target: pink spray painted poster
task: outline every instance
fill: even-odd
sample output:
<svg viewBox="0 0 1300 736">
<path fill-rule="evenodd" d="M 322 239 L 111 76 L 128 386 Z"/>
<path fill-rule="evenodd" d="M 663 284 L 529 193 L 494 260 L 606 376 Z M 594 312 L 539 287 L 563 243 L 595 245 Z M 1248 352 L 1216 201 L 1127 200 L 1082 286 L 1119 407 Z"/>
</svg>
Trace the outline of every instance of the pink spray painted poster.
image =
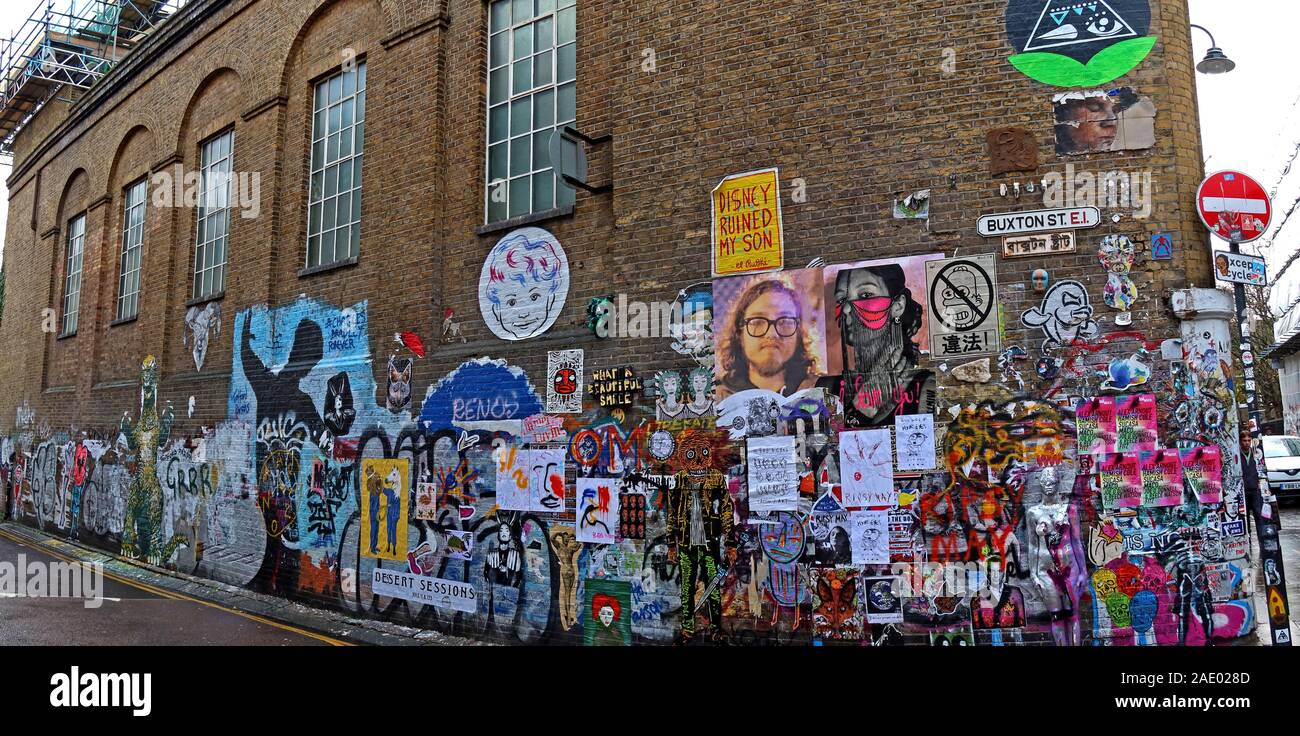
<svg viewBox="0 0 1300 736">
<path fill-rule="evenodd" d="M 1109 454 L 1115 452 L 1116 427 L 1116 404 L 1114 396 L 1077 399 L 1075 405 L 1077 450 L 1078 454 Z"/>
<path fill-rule="evenodd" d="M 1141 395 L 1123 396 L 1116 398 L 1116 429 L 1115 452 L 1155 452 L 1158 436 L 1156 405 L 1156 398 L 1154 394 L 1139 394 Z"/>
<path fill-rule="evenodd" d="M 1104 508 L 1110 509 L 1118 507 L 1126 496 L 1125 489 L 1125 481 L 1121 466 L 1123 455 L 1111 453 L 1094 456 L 1098 459 L 1096 466 Z"/>
<path fill-rule="evenodd" d="M 1168 507 L 1181 505 L 1182 499 L 1182 464 L 1178 451 L 1162 449 L 1152 452 L 1141 453 L 1142 505 L 1150 507 Z"/>
<path fill-rule="evenodd" d="M 1216 504 L 1222 502 L 1222 460 L 1220 448 L 1212 444 L 1180 452 L 1183 477 L 1189 488 L 1202 504 Z"/>
</svg>

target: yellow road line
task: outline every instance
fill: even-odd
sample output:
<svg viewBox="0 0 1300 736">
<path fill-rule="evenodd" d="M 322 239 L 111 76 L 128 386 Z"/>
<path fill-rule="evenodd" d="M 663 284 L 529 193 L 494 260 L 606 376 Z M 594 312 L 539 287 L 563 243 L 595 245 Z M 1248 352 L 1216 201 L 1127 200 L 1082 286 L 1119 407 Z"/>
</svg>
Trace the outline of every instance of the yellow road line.
<svg viewBox="0 0 1300 736">
<path fill-rule="evenodd" d="M 320 641 L 335 646 L 356 646 L 351 642 L 344 641 L 279 622 L 254 614 L 183 594 L 158 588 L 145 583 L 118 575 L 105 568 L 100 571 L 106 578 L 168 599 L 189 601 L 246 618 L 253 621 Z M 0 537 L 41 553 L 47 554 L 63 561 L 85 566 L 91 563 L 68 556 L 62 552 L 35 547 L 28 540 L 14 535 L 4 530 L 0 530 Z M 56 544 L 61 547 L 64 543 L 58 540 L 49 539 L 44 542 L 52 547 Z"/>
</svg>

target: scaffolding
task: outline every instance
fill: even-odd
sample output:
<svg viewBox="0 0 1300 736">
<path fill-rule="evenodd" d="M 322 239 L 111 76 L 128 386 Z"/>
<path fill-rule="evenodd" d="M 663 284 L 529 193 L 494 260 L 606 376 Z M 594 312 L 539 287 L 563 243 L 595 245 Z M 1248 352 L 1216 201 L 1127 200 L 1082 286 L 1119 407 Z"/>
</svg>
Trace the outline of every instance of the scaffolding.
<svg viewBox="0 0 1300 736">
<path fill-rule="evenodd" d="M 4 44 L 0 59 L 0 149 L 0 155 L 11 155 L 17 134 L 45 104 L 55 99 L 71 102 L 101 79 L 128 53 L 190 0 L 43 0 L 29 17 Z"/>
</svg>

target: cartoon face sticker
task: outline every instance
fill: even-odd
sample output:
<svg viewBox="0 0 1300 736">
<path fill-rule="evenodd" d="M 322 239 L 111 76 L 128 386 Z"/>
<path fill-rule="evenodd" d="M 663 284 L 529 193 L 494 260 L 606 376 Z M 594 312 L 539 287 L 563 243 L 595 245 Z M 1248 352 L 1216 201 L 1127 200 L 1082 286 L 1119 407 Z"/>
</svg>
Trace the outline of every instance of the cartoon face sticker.
<svg viewBox="0 0 1300 736">
<path fill-rule="evenodd" d="M 566 300 L 569 286 L 569 265 L 563 248 L 552 234 L 540 228 L 528 227 L 513 231 L 502 237 L 487 256 L 480 275 L 479 290 L 480 310 L 486 325 L 500 339 L 515 341 L 535 337 L 547 331 L 557 320 Z"/>
<path fill-rule="evenodd" d="M 1042 347 L 1044 354 L 1051 349 L 1070 346 L 1075 340 L 1087 340 L 1099 334 L 1099 325 L 1093 318 L 1093 311 L 1085 286 L 1077 281 L 1070 280 L 1056 283 L 1046 292 L 1040 305 L 1023 313 L 1020 321 L 1027 327 L 1041 329 L 1045 337 Z"/>
</svg>

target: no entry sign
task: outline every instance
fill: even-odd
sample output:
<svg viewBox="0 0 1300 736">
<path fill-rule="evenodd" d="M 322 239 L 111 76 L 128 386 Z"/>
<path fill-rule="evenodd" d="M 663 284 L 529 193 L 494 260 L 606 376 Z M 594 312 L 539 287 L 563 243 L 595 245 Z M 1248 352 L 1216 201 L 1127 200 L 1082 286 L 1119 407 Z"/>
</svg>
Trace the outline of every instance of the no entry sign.
<svg viewBox="0 0 1300 736">
<path fill-rule="evenodd" d="M 1229 242 L 1242 243 L 1254 241 L 1264 235 L 1271 221 L 1271 204 L 1267 192 L 1257 181 L 1244 173 L 1233 171 L 1222 171 L 1211 175 L 1200 185 L 1197 195 L 1198 211 L 1203 222 L 1212 233 Z"/>
</svg>

